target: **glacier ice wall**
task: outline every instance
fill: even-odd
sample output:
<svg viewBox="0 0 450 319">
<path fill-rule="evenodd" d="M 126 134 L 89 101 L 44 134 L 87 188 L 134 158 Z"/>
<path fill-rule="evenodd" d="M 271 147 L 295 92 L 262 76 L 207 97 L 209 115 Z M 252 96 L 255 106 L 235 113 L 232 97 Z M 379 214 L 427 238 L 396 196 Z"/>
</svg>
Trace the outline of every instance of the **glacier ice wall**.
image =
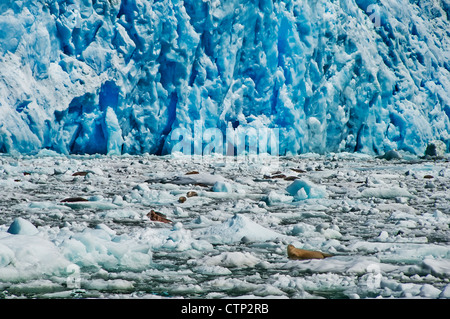
<svg viewBox="0 0 450 319">
<path fill-rule="evenodd" d="M 375 154 L 394 148 L 422 155 L 428 141 L 438 139 L 450 144 L 450 0 L 226 0 L 45 0 L 29 1 L 1 0 L 0 5 L 0 153 L 33 153 L 45 147 L 62 153 L 161 154 L 168 153 L 173 145 L 170 134 L 179 127 L 193 133 L 196 122 L 204 128 L 217 128 L 224 132 L 230 127 L 266 127 L 279 129 L 279 153 L 284 154 L 354 151 Z"/>
</svg>

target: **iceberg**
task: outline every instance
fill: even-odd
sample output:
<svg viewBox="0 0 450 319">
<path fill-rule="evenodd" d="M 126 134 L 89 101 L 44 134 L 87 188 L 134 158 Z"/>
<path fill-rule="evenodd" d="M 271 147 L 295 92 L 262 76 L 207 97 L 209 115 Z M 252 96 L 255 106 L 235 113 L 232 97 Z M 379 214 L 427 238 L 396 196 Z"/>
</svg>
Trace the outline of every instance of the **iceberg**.
<svg viewBox="0 0 450 319">
<path fill-rule="evenodd" d="M 8 233 L 18 235 L 18 234 L 23 235 L 34 235 L 38 233 L 38 230 L 33 224 L 26 220 L 20 217 L 17 217 L 10 226 L 7 231 Z"/>
<path fill-rule="evenodd" d="M 262 127 L 276 131 L 277 154 L 341 152 L 358 152 L 377 155 L 395 149 L 423 155 L 429 141 L 440 140 L 448 147 L 450 142 L 450 56 L 449 52 L 450 6 L 448 1 L 389 1 L 359 0 L 339 1 L 261 0 L 257 1 L 149 0 L 89 1 L 80 0 L 33 1 L 3 0 L 0 7 L 0 153 L 36 154 L 44 148 L 63 154 L 169 154 L 182 139 L 188 154 L 196 149 L 202 152 L 215 145 L 218 151 L 228 152 L 230 146 L 240 149 L 235 135 L 240 132 L 258 131 L 259 153 L 276 150 L 266 145 Z M 245 151 L 253 146 L 250 138 L 243 141 Z M 225 140 L 228 147 L 219 147 Z"/>
<path fill-rule="evenodd" d="M 322 198 L 327 197 L 326 187 L 321 185 L 317 185 L 308 180 L 303 179 L 296 180 L 285 189 L 290 195 L 294 197 L 295 200 L 304 200 L 310 198 Z"/>
</svg>

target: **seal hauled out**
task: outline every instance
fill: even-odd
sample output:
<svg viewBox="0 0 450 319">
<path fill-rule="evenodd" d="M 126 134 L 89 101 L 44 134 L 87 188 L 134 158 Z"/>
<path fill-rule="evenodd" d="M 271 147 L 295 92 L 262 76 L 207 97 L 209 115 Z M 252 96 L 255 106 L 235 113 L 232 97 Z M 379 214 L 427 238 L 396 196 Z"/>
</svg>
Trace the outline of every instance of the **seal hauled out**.
<svg viewBox="0 0 450 319">
<path fill-rule="evenodd" d="M 167 216 L 159 212 L 157 212 L 152 209 L 147 215 L 150 219 L 150 220 L 158 222 L 168 223 L 172 223 L 173 222 L 165 217 Z"/>
<path fill-rule="evenodd" d="M 88 200 L 84 198 L 80 197 L 73 197 L 69 198 L 66 198 L 60 201 L 63 202 L 87 202 Z"/>
<path fill-rule="evenodd" d="M 186 195 L 187 197 L 191 197 L 198 196 L 197 192 L 193 191 L 188 191 Z"/>
<path fill-rule="evenodd" d="M 318 251 L 305 250 L 297 248 L 292 245 L 288 245 L 287 247 L 287 251 L 289 259 L 296 260 L 317 259 L 323 259 L 328 257 L 332 257 L 332 255 Z"/>
</svg>

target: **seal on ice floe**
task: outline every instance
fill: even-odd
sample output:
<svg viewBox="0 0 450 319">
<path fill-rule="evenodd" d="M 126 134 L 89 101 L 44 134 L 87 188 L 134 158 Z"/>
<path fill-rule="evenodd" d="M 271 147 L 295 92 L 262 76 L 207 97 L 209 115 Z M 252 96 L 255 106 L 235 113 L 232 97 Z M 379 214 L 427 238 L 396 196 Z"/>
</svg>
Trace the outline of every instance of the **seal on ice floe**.
<svg viewBox="0 0 450 319">
<path fill-rule="evenodd" d="M 73 176 L 85 176 L 89 173 L 86 171 L 79 171 L 81 172 L 76 172 L 71 175 Z"/>
<path fill-rule="evenodd" d="M 323 259 L 328 257 L 332 257 L 332 255 L 318 251 L 305 250 L 297 248 L 292 245 L 288 245 L 287 247 L 287 251 L 289 259 L 296 260 L 317 259 Z"/>
<path fill-rule="evenodd" d="M 150 220 L 160 222 L 167 223 L 171 223 L 173 222 L 165 217 L 167 216 L 159 212 L 157 212 L 152 209 L 147 215 L 150 219 Z"/>
<path fill-rule="evenodd" d="M 87 202 L 88 200 L 84 198 L 80 197 L 69 197 L 71 198 L 66 198 L 60 201 L 63 202 L 67 202 L 69 203 L 74 202 Z"/>
<path fill-rule="evenodd" d="M 198 193 L 194 191 L 188 191 L 186 195 L 188 198 L 191 197 L 193 197 L 198 196 Z"/>
</svg>

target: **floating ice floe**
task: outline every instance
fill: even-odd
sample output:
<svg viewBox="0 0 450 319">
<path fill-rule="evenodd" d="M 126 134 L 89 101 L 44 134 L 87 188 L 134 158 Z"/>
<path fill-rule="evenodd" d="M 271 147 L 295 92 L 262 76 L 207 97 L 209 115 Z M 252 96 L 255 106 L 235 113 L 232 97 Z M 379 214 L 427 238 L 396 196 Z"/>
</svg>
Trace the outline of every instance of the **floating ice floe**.
<svg viewBox="0 0 450 319">
<path fill-rule="evenodd" d="M 288 233 L 293 236 L 299 236 L 307 238 L 320 238 L 333 239 L 333 238 L 337 239 L 343 237 L 339 230 L 339 227 L 335 225 L 330 226 L 326 224 L 317 226 L 317 227 L 310 225 L 306 223 L 300 222 L 300 223 L 293 225 L 291 229 Z"/>
<path fill-rule="evenodd" d="M 211 257 L 206 258 L 203 263 L 208 266 L 219 266 L 228 268 L 241 267 L 239 268 L 253 267 L 260 262 L 260 259 L 253 255 L 249 252 L 225 252 L 218 255 Z"/>
<path fill-rule="evenodd" d="M 381 267 L 380 261 L 376 258 L 372 257 L 356 256 L 333 256 L 335 257 L 324 259 L 312 259 L 304 261 L 291 261 L 287 262 L 284 268 L 289 269 L 294 269 L 301 272 L 330 273 L 362 274 L 367 273 L 367 268 L 373 265 L 377 265 L 377 267 Z M 389 265 L 385 266 L 389 268 Z"/>
<path fill-rule="evenodd" d="M 430 271 L 431 274 L 439 276 L 450 277 L 450 256 L 447 256 L 447 259 L 436 259 L 431 256 L 424 259 L 422 265 L 423 268 Z"/>
<path fill-rule="evenodd" d="M 294 197 L 292 196 L 277 192 L 278 191 L 272 190 L 265 196 L 263 198 L 268 205 L 274 205 L 278 204 L 289 203 L 293 201 L 294 199 Z"/>
<path fill-rule="evenodd" d="M 163 243 L 161 248 L 176 251 L 184 251 L 192 249 L 199 251 L 203 251 L 210 250 L 213 248 L 211 243 L 205 240 L 201 239 L 197 239 L 193 238 L 190 230 L 184 229 L 183 224 L 179 222 L 174 224 L 172 229 Z"/>
<path fill-rule="evenodd" d="M 118 236 L 105 225 L 94 229 L 88 228 L 65 239 L 59 246 L 63 254 L 67 259 L 81 267 L 102 268 L 108 270 L 120 270 L 141 271 L 151 266 L 152 254 L 150 245 L 137 243 L 125 235 Z"/>
<path fill-rule="evenodd" d="M 401 197 L 405 197 L 410 198 L 414 197 L 408 190 L 400 187 L 394 186 L 384 186 L 382 187 L 372 187 L 362 190 L 359 196 L 367 198 L 372 197 L 387 199 L 391 199 Z"/>
<path fill-rule="evenodd" d="M 213 243 L 220 244 L 229 244 L 239 242 L 244 238 L 249 241 L 266 241 L 284 237 L 283 235 L 256 223 L 247 217 L 241 214 L 235 214 L 234 216 L 223 223 L 219 225 L 211 226 L 203 230 L 199 230 L 198 236 Z"/>
<path fill-rule="evenodd" d="M 202 274 L 211 276 L 212 275 L 222 276 L 229 275 L 232 273 L 229 269 L 223 266 L 219 265 L 211 265 L 204 264 L 197 266 L 195 269 L 195 271 Z"/>
<path fill-rule="evenodd" d="M 115 204 L 104 201 L 81 201 L 79 202 L 67 202 L 63 204 L 73 209 L 80 210 L 84 209 L 101 210 L 112 210 L 121 207 Z"/>
<path fill-rule="evenodd" d="M 72 263 L 66 259 L 52 242 L 34 234 L 32 235 L 0 233 L 0 282 L 15 282 L 31 280 L 60 275 L 64 276 L 67 266 Z"/>
<path fill-rule="evenodd" d="M 83 283 L 83 287 L 84 289 L 88 289 L 102 291 L 128 291 L 133 290 L 134 286 L 132 282 L 126 280 L 120 279 L 111 279 L 107 280 L 101 279 L 94 279 L 84 282 Z"/>
<path fill-rule="evenodd" d="M 183 185 L 189 185 L 189 184 L 193 185 L 200 184 L 204 185 L 213 186 L 216 182 L 222 183 L 226 182 L 226 180 L 223 176 L 219 175 L 215 175 L 206 173 L 197 173 L 199 174 L 184 175 L 178 176 L 175 178 L 167 182 L 169 182 L 174 184 Z"/>
</svg>

